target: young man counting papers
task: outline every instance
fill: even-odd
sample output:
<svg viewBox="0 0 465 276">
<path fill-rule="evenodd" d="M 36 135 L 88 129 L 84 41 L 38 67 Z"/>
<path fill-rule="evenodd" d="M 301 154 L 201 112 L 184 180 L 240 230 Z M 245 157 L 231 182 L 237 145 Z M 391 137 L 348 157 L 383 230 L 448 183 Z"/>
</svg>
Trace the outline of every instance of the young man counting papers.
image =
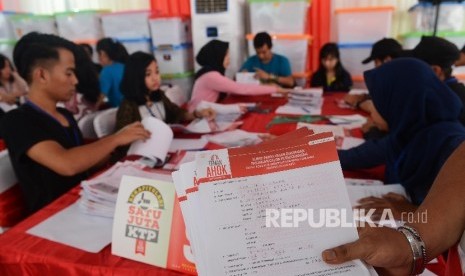
<svg viewBox="0 0 465 276">
<path fill-rule="evenodd" d="M 12 163 L 20 184 L 30 213 L 36 211 L 68 191 L 86 177 L 89 169 L 105 160 L 116 147 L 128 144 L 136 140 L 149 138 L 150 133 L 144 129 L 140 123 L 135 123 L 115 134 L 104 138 L 94 143 L 85 145 L 78 127 L 71 113 L 64 109 L 55 107 L 58 102 L 67 102 L 76 92 L 77 79 L 75 75 L 75 65 L 73 51 L 76 45 L 58 36 L 35 33 L 32 42 L 26 34 L 18 43 L 15 49 L 15 60 L 19 73 L 27 82 L 30 88 L 28 100 L 23 106 L 5 115 L 0 128 L 9 151 Z"/>
</svg>

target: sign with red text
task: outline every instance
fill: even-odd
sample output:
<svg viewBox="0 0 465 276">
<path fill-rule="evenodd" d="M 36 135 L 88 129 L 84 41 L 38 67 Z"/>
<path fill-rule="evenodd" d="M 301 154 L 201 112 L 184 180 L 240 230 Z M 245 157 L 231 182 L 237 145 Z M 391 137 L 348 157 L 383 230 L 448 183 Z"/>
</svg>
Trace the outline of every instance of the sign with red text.
<svg viewBox="0 0 465 276">
<path fill-rule="evenodd" d="M 185 246 L 189 246 L 185 233 L 185 228 L 179 208 L 179 204 L 175 198 L 175 191 L 173 183 L 157 180 L 134 177 L 124 176 L 121 182 L 116 206 L 113 226 L 112 247 L 112 254 L 161 267 L 195 274 L 195 265 L 184 257 Z M 185 240 L 185 245 L 179 242 Z"/>
</svg>

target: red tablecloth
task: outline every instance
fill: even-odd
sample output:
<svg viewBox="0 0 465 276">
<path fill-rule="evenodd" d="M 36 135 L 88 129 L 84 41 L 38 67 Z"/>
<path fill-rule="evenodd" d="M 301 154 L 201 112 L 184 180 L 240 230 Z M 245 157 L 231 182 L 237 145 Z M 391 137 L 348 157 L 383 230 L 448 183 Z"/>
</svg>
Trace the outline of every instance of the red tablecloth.
<svg viewBox="0 0 465 276">
<path fill-rule="evenodd" d="M 96 254 L 86 252 L 64 245 L 27 234 L 27 230 L 42 221 L 73 203 L 79 198 L 79 186 L 48 206 L 39 211 L 0 236 L 0 275 L 145 275 L 183 275 L 177 273 L 119 257 L 111 255 L 111 249 L 109 245 L 100 252 Z M 245 115 L 243 129 L 256 132 L 270 132 L 274 134 L 279 134 L 294 130 L 297 124 L 276 125 L 268 131 L 265 126 L 274 117 L 275 113 L 263 114 L 252 113 Z M 267 96 L 261 97 L 230 97 L 224 102 L 261 102 L 261 108 L 275 108 L 286 101 Z M 336 115 L 355 114 L 352 110 L 343 110 L 338 108 L 334 101 L 341 98 L 342 94 L 327 95 L 323 109 L 323 114 L 330 115 Z M 379 168 L 375 170 L 364 172 L 355 172 L 353 176 L 357 177 L 382 178 L 383 170 Z"/>
</svg>

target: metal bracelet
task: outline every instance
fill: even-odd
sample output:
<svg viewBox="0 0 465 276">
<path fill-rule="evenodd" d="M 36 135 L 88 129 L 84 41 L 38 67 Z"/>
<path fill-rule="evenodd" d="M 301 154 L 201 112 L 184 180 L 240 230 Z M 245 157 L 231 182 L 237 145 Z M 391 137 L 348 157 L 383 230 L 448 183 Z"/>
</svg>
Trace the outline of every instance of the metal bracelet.
<svg viewBox="0 0 465 276">
<path fill-rule="evenodd" d="M 405 225 L 398 228 L 397 230 L 404 234 L 409 243 L 412 250 L 413 256 L 413 265 L 411 275 L 416 275 L 421 274 L 425 270 L 427 259 L 426 249 L 425 245 L 418 232 L 414 228 Z"/>
</svg>

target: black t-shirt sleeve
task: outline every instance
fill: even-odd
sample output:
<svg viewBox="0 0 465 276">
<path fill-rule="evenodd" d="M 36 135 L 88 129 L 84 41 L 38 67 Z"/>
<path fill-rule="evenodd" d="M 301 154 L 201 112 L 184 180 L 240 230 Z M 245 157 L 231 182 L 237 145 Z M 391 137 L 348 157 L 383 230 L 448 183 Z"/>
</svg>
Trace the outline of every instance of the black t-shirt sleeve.
<svg viewBox="0 0 465 276">
<path fill-rule="evenodd" d="M 56 133 L 42 128 L 43 124 L 41 124 L 37 121 L 42 119 L 40 114 L 35 114 L 31 112 L 28 112 L 23 109 L 21 110 L 15 110 L 6 114 L 3 119 L 1 126 L 1 132 L 8 148 L 10 149 L 10 154 L 14 154 L 13 158 L 20 160 L 27 152 L 30 148 L 39 143 L 44 141 L 51 140 L 56 141 Z"/>
</svg>

